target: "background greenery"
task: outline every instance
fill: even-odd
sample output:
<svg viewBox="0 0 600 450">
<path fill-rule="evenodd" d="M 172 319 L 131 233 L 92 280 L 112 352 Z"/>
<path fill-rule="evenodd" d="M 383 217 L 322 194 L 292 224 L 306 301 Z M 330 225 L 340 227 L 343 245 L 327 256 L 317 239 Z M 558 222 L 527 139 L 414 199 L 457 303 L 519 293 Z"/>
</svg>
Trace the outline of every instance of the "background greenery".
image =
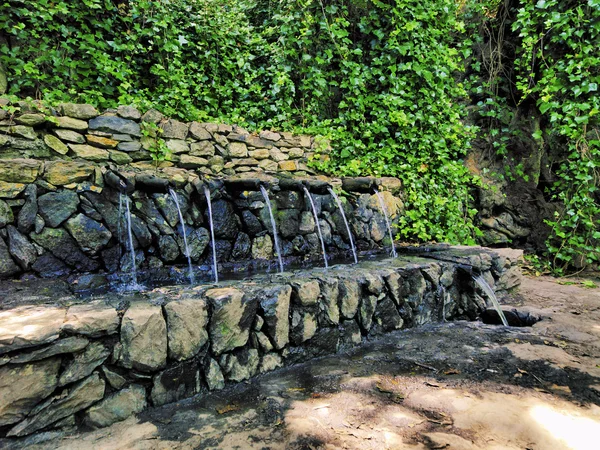
<svg viewBox="0 0 600 450">
<path fill-rule="evenodd" d="M 508 158 L 516 141 L 530 140 L 542 147 L 551 141 L 559 154 L 552 169 L 555 179 L 547 191 L 564 205 L 558 215 L 548 219 L 551 229 L 546 250 L 557 268 L 569 268 L 577 258 L 589 263 L 599 260 L 599 233 L 594 224 L 600 211 L 597 191 L 599 158 L 598 111 L 600 0 L 574 1 L 463 0 L 452 3 L 444 0 L 170 0 L 160 1 L 138 0 L 25 1 L 5 0 L 0 13 L 0 61 L 8 74 L 10 94 L 47 100 L 87 102 L 102 108 L 131 103 L 145 109 L 153 106 L 167 115 L 188 120 L 222 120 L 254 128 L 301 130 L 331 137 L 334 150 L 330 160 L 314 161 L 321 170 L 338 175 L 393 175 L 404 181 L 406 210 L 398 230 L 404 240 L 472 243 L 478 237 L 472 195 L 480 181 L 469 173 L 462 162 L 472 141 L 487 142 L 497 158 Z M 517 117 L 539 124 L 528 136 L 522 136 Z M 509 176 L 530 177 L 516 159 Z"/>
</svg>

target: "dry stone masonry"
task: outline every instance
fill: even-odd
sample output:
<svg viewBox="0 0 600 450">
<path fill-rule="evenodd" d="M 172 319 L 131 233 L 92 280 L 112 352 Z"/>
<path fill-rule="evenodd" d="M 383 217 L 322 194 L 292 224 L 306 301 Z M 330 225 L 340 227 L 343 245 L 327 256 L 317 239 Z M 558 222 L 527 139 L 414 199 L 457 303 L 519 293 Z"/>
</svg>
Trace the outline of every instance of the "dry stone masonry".
<svg viewBox="0 0 600 450">
<path fill-rule="evenodd" d="M 147 292 L 141 297 L 122 294 L 108 294 L 92 302 L 79 300 L 70 306 L 19 306 L 0 312 L 0 436 L 24 436 L 41 430 L 76 426 L 96 428 L 106 426 L 140 412 L 149 405 L 157 406 L 222 388 L 268 371 L 354 346 L 384 333 L 443 320 L 474 319 L 486 306 L 472 282 L 470 270 L 481 273 L 499 294 L 520 284 L 520 276 L 516 262 L 521 252 L 476 248 L 452 248 L 429 253 L 427 258 L 407 256 L 379 261 L 367 261 L 351 266 L 335 266 L 329 270 L 317 269 L 259 276 L 247 281 L 225 282 L 218 286 L 164 287 Z"/>
</svg>

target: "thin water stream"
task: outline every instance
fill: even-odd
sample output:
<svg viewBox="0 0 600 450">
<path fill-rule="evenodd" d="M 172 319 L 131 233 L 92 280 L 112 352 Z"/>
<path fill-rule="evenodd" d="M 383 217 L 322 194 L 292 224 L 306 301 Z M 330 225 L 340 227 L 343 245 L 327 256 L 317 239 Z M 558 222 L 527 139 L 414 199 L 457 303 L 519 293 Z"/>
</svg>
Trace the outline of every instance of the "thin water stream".
<svg viewBox="0 0 600 450">
<path fill-rule="evenodd" d="M 394 243 L 393 235 L 390 222 L 389 217 L 382 194 L 375 187 L 374 191 L 379 201 L 385 220 L 391 243 L 391 256 L 395 258 L 397 257 L 397 255 Z"/>
<path fill-rule="evenodd" d="M 335 200 L 337 204 L 341 214 L 346 227 L 351 246 L 355 264 L 358 263 L 358 260 L 355 246 L 352 234 L 347 220 L 344 212 L 343 207 L 339 198 L 330 186 L 328 190 Z"/>
<path fill-rule="evenodd" d="M 214 282 L 217 283 L 219 282 L 218 273 L 217 259 L 216 248 L 216 242 L 215 240 L 214 229 L 212 211 L 211 195 L 208 186 L 204 186 L 204 193 L 206 198 L 208 209 L 209 221 L 211 237 L 212 251 L 213 266 Z"/>
<path fill-rule="evenodd" d="M 181 210 L 177 194 L 172 188 L 169 188 L 169 193 L 173 199 L 175 203 L 178 213 L 179 218 L 182 228 L 183 236 L 185 251 L 185 256 L 187 257 L 190 283 L 192 285 L 195 283 L 193 270 L 187 238 L 187 234 L 184 219 Z"/>
<path fill-rule="evenodd" d="M 266 203 L 269 213 L 272 226 L 273 236 L 274 240 L 280 268 L 280 272 L 284 272 L 284 270 L 282 258 L 277 233 L 276 225 L 272 210 L 268 193 L 264 186 L 260 185 L 260 190 Z"/>
<path fill-rule="evenodd" d="M 496 311 L 500 317 L 504 326 L 509 326 L 508 322 L 504 314 L 492 288 L 485 280 L 482 275 L 472 275 L 473 280 L 477 283 L 486 294 L 488 298 L 491 302 Z"/>
<path fill-rule="evenodd" d="M 132 230 L 131 222 L 130 201 L 126 195 L 125 199 L 126 211 L 127 223 L 127 227 L 132 264 L 131 275 L 132 273 L 132 288 L 137 290 L 138 286 L 137 277 L 136 258 L 135 251 L 133 243 Z"/>
<path fill-rule="evenodd" d="M 325 245 L 324 240 L 322 235 L 321 226 L 318 217 L 317 211 L 312 196 L 309 191 L 305 186 L 304 188 L 304 192 L 307 198 L 309 199 L 312 210 L 320 241 L 322 249 L 323 256 L 325 268 L 328 269 L 328 263 Z"/>
</svg>

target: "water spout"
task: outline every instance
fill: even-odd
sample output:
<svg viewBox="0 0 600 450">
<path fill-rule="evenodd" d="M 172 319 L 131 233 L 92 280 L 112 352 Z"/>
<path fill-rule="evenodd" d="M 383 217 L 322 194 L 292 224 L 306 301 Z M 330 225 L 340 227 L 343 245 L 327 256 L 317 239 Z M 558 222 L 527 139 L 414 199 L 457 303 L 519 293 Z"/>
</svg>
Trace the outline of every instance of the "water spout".
<svg viewBox="0 0 600 450">
<path fill-rule="evenodd" d="M 500 317 L 502 322 L 504 326 L 509 326 L 506 318 L 502 310 L 493 290 L 483 277 L 482 275 L 472 275 L 473 280 L 477 283 L 486 294 L 488 298 L 491 302 L 496 311 Z"/>
<path fill-rule="evenodd" d="M 172 188 L 169 188 L 169 193 L 173 199 L 175 203 L 182 228 L 184 244 L 185 248 L 185 255 L 188 261 L 188 267 L 190 283 L 192 286 L 195 282 L 190 252 L 187 239 L 187 234 L 185 224 L 182 213 L 180 207 L 177 194 Z"/>
<path fill-rule="evenodd" d="M 216 243 L 214 233 L 214 229 L 212 211 L 211 196 L 209 188 L 205 184 L 204 188 L 204 192 L 207 202 L 208 209 L 211 238 L 212 250 L 213 264 L 214 282 L 218 284 L 218 268 L 217 264 Z"/>
<path fill-rule="evenodd" d="M 355 246 L 352 234 L 344 212 L 341 202 L 339 198 L 336 194 L 331 187 L 328 187 L 328 192 L 332 195 L 335 200 L 337 204 L 341 214 L 346 227 L 351 246 L 354 259 L 355 263 L 358 263 L 358 260 Z"/>
<path fill-rule="evenodd" d="M 388 213 L 385 204 L 382 194 L 375 187 L 374 191 L 379 201 L 385 220 L 391 243 L 391 256 L 395 258 L 397 257 L 397 254 L 395 248 L 391 226 Z"/>
<path fill-rule="evenodd" d="M 280 272 L 284 272 L 284 268 L 277 234 L 276 225 L 273 214 L 268 193 L 264 186 L 261 185 L 260 188 L 261 193 L 264 199 L 269 212 L 271 222 L 272 226 L 273 236 L 274 240 L 280 268 Z"/>
<path fill-rule="evenodd" d="M 307 198 L 309 199 L 312 210 L 320 241 L 321 244 L 325 268 L 328 268 L 328 263 L 325 245 L 324 240 L 322 234 L 320 223 L 318 217 L 317 211 L 312 197 L 309 191 L 305 185 L 304 188 L 304 192 Z"/>
</svg>

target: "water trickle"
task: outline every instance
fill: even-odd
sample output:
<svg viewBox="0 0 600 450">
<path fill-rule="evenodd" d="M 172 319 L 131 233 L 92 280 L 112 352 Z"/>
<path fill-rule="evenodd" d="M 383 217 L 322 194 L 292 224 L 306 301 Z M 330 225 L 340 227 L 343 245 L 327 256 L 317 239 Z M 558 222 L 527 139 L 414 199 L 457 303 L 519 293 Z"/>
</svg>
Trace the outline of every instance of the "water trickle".
<svg viewBox="0 0 600 450">
<path fill-rule="evenodd" d="M 212 211 L 211 195 L 208 186 L 204 186 L 204 193 L 206 198 L 208 209 L 209 221 L 211 237 L 212 251 L 213 266 L 214 282 L 218 284 L 218 268 L 217 264 L 216 243 L 215 239 L 214 230 Z"/>
<path fill-rule="evenodd" d="M 264 186 L 260 186 L 260 190 L 265 202 L 268 209 L 272 226 L 273 236 L 274 240 L 280 268 L 280 272 L 284 272 L 284 270 L 282 258 L 279 243 L 277 234 L 276 225 L 273 214 L 268 193 Z"/>
<path fill-rule="evenodd" d="M 328 268 L 328 263 L 325 245 L 317 212 L 312 196 L 309 191 L 305 186 L 304 188 L 304 192 L 307 198 L 309 199 L 312 210 L 320 241 L 321 244 L 325 268 Z"/>
<path fill-rule="evenodd" d="M 124 196 L 121 192 L 119 195 L 119 199 L 118 222 L 117 226 L 118 230 L 118 257 L 119 265 L 121 260 L 122 254 L 122 232 L 123 202 Z"/>
<path fill-rule="evenodd" d="M 506 318 L 502 310 L 493 290 L 483 277 L 482 275 L 472 275 L 473 280 L 477 283 L 486 294 L 488 298 L 491 302 L 496 311 L 500 317 L 504 326 L 509 326 Z"/>
<path fill-rule="evenodd" d="M 180 222 L 182 227 L 183 237 L 185 249 L 185 255 L 188 261 L 188 271 L 190 282 L 192 285 L 195 283 L 193 270 L 187 238 L 187 234 L 186 229 L 177 194 L 172 188 L 169 188 L 169 193 L 173 199 L 175 203 L 177 209 Z"/>
<path fill-rule="evenodd" d="M 352 234 L 344 212 L 341 202 L 339 198 L 330 186 L 328 190 L 335 200 L 337 204 L 341 214 L 346 227 L 351 246 L 354 259 L 355 263 L 358 263 L 358 260 L 355 246 Z"/>
<path fill-rule="evenodd" d="M 132 262 L 132 267 L 131 271 L 132 277 L 132 282 L 131 289 L 140 289 L 137 280 L 137 275 L 136 260 L 135 251 L 133 243 L 132 228 L 131 223 L 130 200 L 128 197 L 125 197 L 126 213 L 127 223 L 127 227 L 129 243 L 129 248 L 131 256 Z"/>
<path fill-rule="evenodd" d="M 382 194 L 375 188 L 374 191 L 379 201 L 385 220 L 391 243 L 391 256 L 395 258 L 397 257 L 397 254 L 395 248 L 391 226 L 388 213 L 385 204 Z"/>
</svg>

